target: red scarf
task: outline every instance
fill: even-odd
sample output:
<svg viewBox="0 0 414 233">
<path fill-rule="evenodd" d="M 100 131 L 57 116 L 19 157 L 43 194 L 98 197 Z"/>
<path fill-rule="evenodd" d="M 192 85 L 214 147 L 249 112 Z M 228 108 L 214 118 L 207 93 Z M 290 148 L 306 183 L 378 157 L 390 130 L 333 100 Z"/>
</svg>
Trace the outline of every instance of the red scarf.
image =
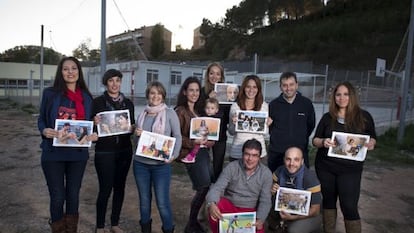
<svg viewBox="0 0 414 233">
<path fill-rule="evenodd" d="M 69 90 L 66 91 L 66 95 L 69 99 L 75 103 L 75 108 L 77 117 L 76 118 L 76 119 L 83 120 L 85 119 L 85 111 L 83 103 L 83 98 L 81 89 L 77 87 L 75 91 L 76 92 L 73 92 Z"/>
</svg>

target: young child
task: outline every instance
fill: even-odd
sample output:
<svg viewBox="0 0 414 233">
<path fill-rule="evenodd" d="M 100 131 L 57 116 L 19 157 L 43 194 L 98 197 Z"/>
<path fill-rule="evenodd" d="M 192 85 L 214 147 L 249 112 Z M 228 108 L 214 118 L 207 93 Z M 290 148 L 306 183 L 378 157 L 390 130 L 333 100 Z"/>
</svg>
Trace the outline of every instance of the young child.
<svg viewBox="0 0 414 233">
<path fill-rule="evenodd" d="M 207 116 L 210 117 L 217 117 L 217 115 L 219 111 L 219 103 L 217 99 L 213 98 L 208 98 L 206 101 L 205 109 L 204 109 Z M 205 147 L 205 145 L 202 145 L 196 144 L 189 154 L 181 160 L 184 163 L 194 163 L 198 152 L 201 147 Z M 202 121 L 200 126 L 199 133 L 202 137 L 207 137 L 208 135 L 208 129 L 206 125 L 205 126 L 205 121 Z"/>
</svg>

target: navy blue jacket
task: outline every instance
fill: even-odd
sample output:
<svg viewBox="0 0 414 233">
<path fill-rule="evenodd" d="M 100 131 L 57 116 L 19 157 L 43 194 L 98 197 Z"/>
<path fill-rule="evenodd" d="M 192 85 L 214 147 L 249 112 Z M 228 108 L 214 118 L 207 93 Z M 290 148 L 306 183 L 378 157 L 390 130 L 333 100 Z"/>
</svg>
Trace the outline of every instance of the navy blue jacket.
<svg viewBox="0 0 414 233">
<path fill-rule="evenodd" d="M 288 103 L 283 97 L 283 93 L 278 97 L 270 102 L 269 107 L 269 116 L 273 121 L 269 128 L 270 138 L 269 153 L 273 152 L 284 153 L 286 149 L 292 146 L 300 147 L 303 151 L 308 146 L 309 138 L 315 126 L 315 111 L 311 100 L 303 96 L 298 92 L 292 104 Z"/>
<path fill-rule="evenodd" d="M 59 91 L 54 90 L 53 88 L 49 87 L 44 90 L 40 107 L 40 113 L 38 119 L 38 128 L 40 132 L 42 139 L 40 146 L 42 150 L 42 161 L 72 161 L 87 160 L 89 156 L 88 148 L 62 147 L 53 147 L 53 139 L 44 137 L 42 133 L 45 128 L 55 128 L 55 121 L 58 117 L 58 110 L 59 106 L 73 107 L 73 103 Z M 91 120 L 92 98 L 87 92 L 83 92 L 83 102 L 85 110 L 85 120 Z"/>
</svg>

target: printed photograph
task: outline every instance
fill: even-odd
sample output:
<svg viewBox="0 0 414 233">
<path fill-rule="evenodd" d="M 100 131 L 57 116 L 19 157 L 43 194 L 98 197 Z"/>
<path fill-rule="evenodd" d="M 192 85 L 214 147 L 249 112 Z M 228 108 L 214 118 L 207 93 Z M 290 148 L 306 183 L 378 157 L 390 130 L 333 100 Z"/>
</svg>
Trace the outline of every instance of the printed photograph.
<svg viewBox="0 0 414 233">
<path fill-rule="evenodd" d="M 167 136 L 146 131 L 142 131 L 141 135 L 139 139 L 136 151 L 136 155 L 152 159 L 159 160 L 170 159 L 172 155 L 174 148 L 176 139 L 172 137 Z"/>
<path fill-rule="evenodd" d="M 109 111 L 101 112 L 97 114 L 101 118 L 100 122 L 97 126 L 98 136 L 101 137 L 130 133 L 131 126 L 131 122 L 130 115 L 128 110 L 119 110 L 115 111 Z"/>
<path fill-rule="evenodd" d="M 222 214 L 224 218 L 219 221 L 219 233 L 255 233 L 256 231 L 255 225 L 254 225 L 256 221 L 256 212 L 243 212 L 239 213 L 228 213 Z"/>
<path fill-rule="evenodd" d="M 216 97 L 220 104 L 231 104 L 236 101 L 239 92 L 239 88 L 238 84 L 228 83 L 215 83 L 215 87 L 214 90 L 217 94 Z"/>
<path fill-rule="evenodd" d="M 91 147 L 92 142 L 87 140 L 88 135 L 92 134 L 93 130 L 93 121 L 73 120 L 57 119 L 55 123 L 55 128 L 58 132 L 58 137 L 53 139 L 53 146 L 60 147 Z"/>
<path fill-rule="evenodd" d="M 191 119 L 190 128 L 190 139 L 201 139 L 206 138 L 209 140 L 219 141 L 220 125 L 220 119 L 218 118 L 206 117 L 196 117 L 198 118 L 193 118 Z"/>
<path fill-rule="evenodd" d="M 311 196 L 311 192 L 309 191 L 295 189 L 280 187 L 277 192 L 275 207 L 275 211 L 283 211 L 288 213 L 307 216 L 309 213 L 310 204 Z"/>
<path fill-rule="evenodd" d="M 328 156 L 340 158 L 345 159 L 360 161 L 364 161 L 367 153 L 367 149 L 364 145 L 369 142 L 370 136 L 366 135 L 346 133 L 333 131 L 331 140 L 335 141 L 336 145 L 335 147 L 330 147 L 328 151 Z"/>
<path fill-rule="evenodd" d="M 260 134 L 266 133 L 267 127 L 267 123 L 266 125 L 268 114 L 268 112 L 252 111 L 247 111 L 239 110 L 235 113 L 237 114 L 237 119 L 236 132 L 262 133 Z"/>
</svg>

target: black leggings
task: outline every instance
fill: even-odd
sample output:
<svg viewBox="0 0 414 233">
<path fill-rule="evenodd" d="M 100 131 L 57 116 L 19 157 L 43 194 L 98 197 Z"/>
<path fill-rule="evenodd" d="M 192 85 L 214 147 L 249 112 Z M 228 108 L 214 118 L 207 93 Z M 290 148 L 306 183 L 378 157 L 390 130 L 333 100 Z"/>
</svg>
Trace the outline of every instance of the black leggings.
<svg viewBox="0 0 414 233">
<path fill-rule="evenodd" d="M 97 228 L 103 228 L 105 225 L 105 219 L 108 200 L 113 189 L 111 221 L 111 226 L 117 226 L 119 221 L 120 214 L 124 199 L 126 178 L 129 170 L 132 158 L 132 150 L 126 150 L 121 152 L 105 153 L 95 152 L 95 166 L 99 181 L 99 191 L 96 206 L 96 222 Z"/>
<path fill-rule="evenodd" d="M 221 140 L 223 141 L 217 141 L 212 148 L 213 156 L 213 182 L 215 182 L 218 178 L 223 169 L 224 159 L 226 151 L 226 140 Z"/>
<path fill-rule="evenodd" d="M 323 169 L 316 169 L 317 175 L 320 181 L 321 185 L 321 189 L 323 197 L 323 209 L 336 209 L 336 205 L 338 197 L 339 197 L 340 206 L 345 220 L 359 220 L 360 218 L 358 210 L 358 204 L 360 193 L 360 188 L 362 171 L 355 171 L 344 173 L 339 173 Z"/>
</svg>

